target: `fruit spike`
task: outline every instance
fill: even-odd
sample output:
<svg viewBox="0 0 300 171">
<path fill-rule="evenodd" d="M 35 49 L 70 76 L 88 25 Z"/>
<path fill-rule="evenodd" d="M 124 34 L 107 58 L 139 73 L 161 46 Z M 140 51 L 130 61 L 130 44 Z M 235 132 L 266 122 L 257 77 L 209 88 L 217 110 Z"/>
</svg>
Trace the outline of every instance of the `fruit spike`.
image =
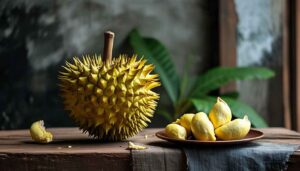
<svg viewBox="0 0 300 171">
<path fill-rule="evenodd" d="M 105 33 L 105 44 L 104 55 L 107 56 L 103 59 L 99 56 L 95 55 L 91 57 L 90 55 L 83 56 L 82 60 L 76 57 L 73 58 L 73 62 L 67 62 L 63 67 L 63 71 L 59 75 L 61 89 L 64 100 L 65 109 L 70 111 L 70 115 L 84 132 L 88 132 L 90 136 L 97 138 L 103 141 L 116 141 L 123 140 L 135 135 L 144 128 L 146 127 L 152 116 L 157 105 L 157 101 L 160 95 L 150 90 L 160 85 L 157 74 L 149 74 L 155 68 L 152 64 L 146 64 L 146 59 L 137 59 L 136 54 L 129 58 L 125 55 L 121 55 L 117 58 L 111 59 L 113 34 L 109 33 Z"/>
</svg>

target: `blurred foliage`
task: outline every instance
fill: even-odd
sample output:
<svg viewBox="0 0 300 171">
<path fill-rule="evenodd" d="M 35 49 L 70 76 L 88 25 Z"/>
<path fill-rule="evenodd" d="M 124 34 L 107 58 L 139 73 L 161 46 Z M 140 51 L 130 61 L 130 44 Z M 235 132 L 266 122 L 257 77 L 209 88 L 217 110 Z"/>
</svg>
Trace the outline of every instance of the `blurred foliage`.
<svg viewBox="0 0 300 171">
<path fill-rule="evenodd" d="M 168 51 L 163 44 L 154 38 L 142 37 L 138 31 L 135 29 L 129 33 L 129 41 L 130 45 L 138 55 L 143 57 L 156 66 L 155 71 L 159 74 L 163 86 L 169 97 L 172 109 L 169 108 L 160 104 L 157 113 L 161 115 L 170 122 L 174 120 L 184 113 L 199 111 L 202 111 L 208 113 L 211 108 L 216 101 L 216 97 L 211 94 L 216 90 L 232 81 L 240 80 L 263 79 L 267 79 L 272 77 L 275 75 L 273 71 L 269 69 L 261 67 L 216 67 L 209 70 L 201 75 L 199 75 L 194 78 L 187 71 L 187 66 L 185 66 L 184 72 L 181 77 L 176 71 L 175 66 Z M 254 127 L 267 127 L 267 124 L 263 118 L 250 106 L 238 100 L 238 92 L 231 92 L 233 93 L 221 94 L 216 94 L 221 97 L 227 102 L 231 109 L 234 117 L 242 118 L 246 114 L 247 114 Z"/>
</svg>

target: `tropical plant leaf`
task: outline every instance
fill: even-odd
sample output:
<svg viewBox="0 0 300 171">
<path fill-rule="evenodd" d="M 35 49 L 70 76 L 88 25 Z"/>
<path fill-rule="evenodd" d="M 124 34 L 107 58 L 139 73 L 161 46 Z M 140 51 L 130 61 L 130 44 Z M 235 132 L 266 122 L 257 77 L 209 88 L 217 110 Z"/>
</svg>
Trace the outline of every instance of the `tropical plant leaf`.
<svg viewBox="0 0 300 171">
<path fill-rule="evenodd" d="M 191 94 L 192 97 L 199 97 L 208 93 L 213 90 L 215 90 L 228 83 L 231 81 L 238 80 L 262 79 L 267 79 L 274 76 L 275 75 L 273 71 L 269 69 L 260 67 L 236 67 L 230 68 L 222 67 L 219 67 L 212 69 L 197 78 L 196 84 L 194 90 Z"/>
<path fill-rule="evenodd" d="M 234 116 L 239 118 L 243 118 L 245 114 L 246 115 L 247 115 L 253 126 L 257 128 L 264 127 L 268 127 L 268 126 L 264 119 L 250 106 L 240 101 L 230 98 L 226 97 L 222 97 L 223 100 L 227 102 L 227 103 L 230 107 Z"/>
<path fill-rule="evenodd" d="M 221 96 L 224 97 L 229 97 L 234 99 L 238 99 L 239 97 L 239 93 L 237 91 L 233 91 L 231 92 L 227 92 L 222 94 Z"/>
<path fill-rule="evenodd" d="M 179 90 L 179 98 L 178 96 L 179 101 L 183 99 L 186 95 L 188 90 L 189 83 L 190 79 L 189 81 L 189 76 L 188 72 L 187 65 L 182 66 L 184 67 L 183 73 L 181 78 Z"/>
<path fill-rule="evenodd" d="M 163 85 L 167 92 L 170 98 L 174 105 L 176 103 L 178 99 L 179 87 L 179 77 L 175 69 L 174 63 L 172 61 L 168 51 L 167 50 L 158 40 L 151 38 L 143 38 L 136 29 L 135 29 L 130 32 L 129 36 L 129 40 L 130 44 L 134 50 L 137 55 L 142 56 L 146 59 L 151 63 L 155 65 L 155 72 L 159 74 L 161 80 Z"/>
<path fill-rule="evenodd" d="M 204 112 L 208 114 L 216 101 L 214 98 L 206 97 L 202 97 L 204 98 L 192 99 L 191 100 L 191 101 L 194 107 L 196 108 L 197 112 Z"/>
<path fill-rule="evenodd" d="M 261 116 L 257 113 L 256 113 L 254 109 L 248 105 L 244 103 L 231 98 L 226 97 L 222 97 L 223 100 L 228 104 L 231 109 L 233 116 L 237 117 L 238 118 L 243 118 L 246 114 L 254 127 L 265 127 L 269 126 L 267 124 Z M 202 111 L 206 113 L 210 113 L 209 112 L 215 103 L 216 101 L 216 97 L 207 96 L 200 99 L 191 99 L 191 101 L 194 106 L 199 112 Z"/>
<path fill-rule="evenodd" d="M 194 61 L 192 57 L 193 56 L 188 56 L 186 61 L 183 65 L 183 73 L 180 80 L 180 85 L 179 98 L 178 98 L 181 103 L 182 100 L 186 100 L 186 98 L 189 94 L 191 90 L 194 86 L 193 85 L 195 84 L 196 78 L 195 76 L 190 74 L 189 72 L 189 68 L 190 68 Z"/>
</svg>

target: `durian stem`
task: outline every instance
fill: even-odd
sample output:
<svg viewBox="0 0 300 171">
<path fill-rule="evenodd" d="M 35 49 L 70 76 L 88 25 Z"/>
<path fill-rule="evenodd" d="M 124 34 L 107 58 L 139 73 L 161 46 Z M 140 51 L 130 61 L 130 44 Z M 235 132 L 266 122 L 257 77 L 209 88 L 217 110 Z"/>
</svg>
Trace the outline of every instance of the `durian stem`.
<svg viewBox="0 0 300 171">
<path fill-rule="evenodd" d="M 112 55 L 113 45 L 114 37 L 114 33 L 110 31 L 106 31 L 104 34 L 104 44 L 103 57 L 103 61 L 105 61 L 105 62 L 110 64 L 112 60 Z"/>
</svg>

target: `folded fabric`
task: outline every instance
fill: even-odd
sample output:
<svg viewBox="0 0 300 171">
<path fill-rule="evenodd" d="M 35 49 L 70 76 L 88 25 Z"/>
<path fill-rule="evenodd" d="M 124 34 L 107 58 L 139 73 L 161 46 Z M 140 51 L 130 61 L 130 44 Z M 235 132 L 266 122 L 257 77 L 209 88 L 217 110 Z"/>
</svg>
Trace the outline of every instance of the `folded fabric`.
<svg viewBox="0 0 300 171">
<path fill-rule="evenodd" d="M 184 155 L 181 150 L 180 148 L 168 148 L 156 146 L 151 146 L 147 145 L 148 149 L 144 150 L 133 150 L 131 151 L 132 157 L 132 165 L 133 171 L 179 171 L 186 170 L 186 166 L 184 162 Z"/>
<path fill-rule="evenodd" d="M 193 171 L 224 171 L 228 170 L 251 171 L 255 170 L 256 171 L 270 170 L 271 171 L 282 170 L 286 169 L 288 160 L 290 155 L 300 146 L 298 145 L 284 144 L 280 144 L 260 142 L 253 142 L 246 144 L 233 146 L 211 147 L 183 147 L 184 151 L 186 155 L 187 159 L 188 170 Z"/>
</svg>

